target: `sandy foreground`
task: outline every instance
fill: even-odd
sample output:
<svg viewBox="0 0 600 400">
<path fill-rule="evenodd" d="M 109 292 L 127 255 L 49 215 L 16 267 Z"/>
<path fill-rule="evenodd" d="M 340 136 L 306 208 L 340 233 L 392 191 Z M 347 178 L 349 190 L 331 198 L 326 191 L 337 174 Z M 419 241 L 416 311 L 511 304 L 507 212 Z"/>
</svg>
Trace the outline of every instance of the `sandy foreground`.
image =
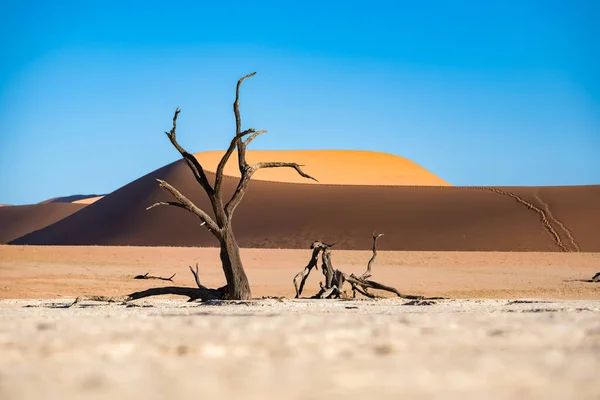
<svg viewBox="0 0 600 400">
<path fill-rule="evenodd" d="M 20 399 L 143 398 L 148 399 L 204 397 L 264 399 L 371 398 L 376 399 L 419 398 L 554 399 L 596 399 L 600 397 L 600 301 L 564 301 L 446 300 L 430 305 L 419 305 L 395 299 L 372 301 L 259 300 L 234 304 L 223 302 L 202 305 L 170 300 L 140 300 L 133 306 L 84 303 L 80 307 L 64 308 L 69 302 L 64 300 L 1 300 L 0 308 L 0 399 Z"/>
<path fill-rule="evenodd" d="M 372 278 L 411 294 L 449 297 L 435 302 L 411 302 L 399 299 L 340 301 L 293 299 L 292 277 L 307 264 L 310 250 L 241 250 L 255 296 L 286 296 L 282 299 L 259 299 L 247 302 L 188 303 L 180 299 L 143 299 L 127 305 L 88 302 L 68 308 L 75 296 L 96 294 L 119 295 L 155 286 L 168 285 L 194 286 L 187 265 L 198 263 L 203 284 L 214 287 L 223 283 L 217 249 L 193 248 L 0 246 L 0 399 L 177 398 L 212 396 L 256 399 L 377 398 L 439 398 L 600 399 L 600 284 L 584 282 L 600 270 L 600 254 L 415 252 L 379 252 Z M 371 254 L 366 251 L 333 251 L 334 266 L 348 272 L 362 272 Z M 176 274 L 173 283 L 131 279 L 146 272 L 161 276 Z M 310 276 L 305 294 L 316 292 L 320 278 L 317 270 Z"/>
</svg>

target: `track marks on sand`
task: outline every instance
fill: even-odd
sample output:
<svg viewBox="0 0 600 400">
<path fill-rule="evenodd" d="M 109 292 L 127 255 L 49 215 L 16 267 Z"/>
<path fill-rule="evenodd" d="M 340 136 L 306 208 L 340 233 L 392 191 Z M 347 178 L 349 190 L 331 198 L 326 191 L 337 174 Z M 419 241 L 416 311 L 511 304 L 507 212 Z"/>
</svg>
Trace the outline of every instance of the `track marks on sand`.
<svg viewBox="0 0 600 400">
<path fill-rule="evenodd" d="M 569 248 L 564 245 L 560 236 L 551 224 L 547 213 L 543 210 L 534 204 L 524 199 L 517 194 L 500 189 L 492 187 L 476 187 L 476 188 L 490 191 L 499 194 L 511 197 L 521 204 L 525 205 L 525 206 L 539 214 L 544 228 L 548 231 L 556 245 L 564 252 L 570 252 Z M 554 217 L 551 218 L 555 221 L 558 222 Z M 566 230 L 562 224 L 558 223 L 561 226 Z M 575 247 L 578 249 L 578 246 Z"/>
<path fill-rule="evenodd" d="M 541 199 L 537 191 L 534 195 L 535 200 L 544 207 L 546 214 L 550 220 L 560 227 L 564 233 L 571 243 L 576 252 L 580 252 L 581 251 L 579 246 L 575 240 L 571 232 L 565 225 L 555 218 L 551 212 L 548 204 Z"/>
</svg>

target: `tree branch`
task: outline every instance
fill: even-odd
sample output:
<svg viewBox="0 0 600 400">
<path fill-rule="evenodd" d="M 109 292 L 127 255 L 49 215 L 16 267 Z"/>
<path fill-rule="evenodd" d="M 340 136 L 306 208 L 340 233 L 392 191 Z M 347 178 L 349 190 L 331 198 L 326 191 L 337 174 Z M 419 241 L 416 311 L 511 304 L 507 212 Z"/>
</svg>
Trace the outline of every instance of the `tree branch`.
<svg viewBox="0 0 600 400">
<path fill-rule="evenodd" d="M 378 238 L 384 235 L 385 234 L 379 234 L 377 235 L 374 231 L 373 234 L 373 241 L 372 250 L 373 254 L 367 265 L 367 268 L 365 272 L 361 277 L 362 279 L 366 279 L 370 277 L 371 277 L 371 268 L 373 263 L 376 258 L 377 254 L 376 243 Z"/>
<path fill-rule="evenodd" d="M 262 133 L 266 132 L 266 130 L 255 131 L 254 129 L 248 129 L 236 135 L 232 139 L 228 148 L 221 159 L 219 163 L 216 171 L 215 184 L 214 190 L 217 196 L 221 199 L 221 188 L 223 177 L 224 169 L 231 155 L 236 148 L 236 146 L 245 148 L 248 142 L 254 138 Z M 243 137 L 248 135 L 252 134 L 245 142 L 238 143 Z"/>
<path fill-rule="evenodd" d="M 163 205 L 173 206 L 185 209 L 187 208 L 182 204 L 177 202 L 157 202 L 146 208 L 146 210 L 149 210 L 155 207 Z"/>
<path fill-rule="evenodd" d="M 176 138 L 176 125 L 178 116 L 181 110 L 177 108 L 173 117 L 173 124 L 172 128 L 169 132 L 165 132 L 172 144 L 180 153 L 193 173 L 195 178 L 211 198 L 214 192 L 214 191 L 207 178 L 203 169 L 203 168 L 196 158 L 179 145 Z"/>
<path fill-rule="evenodd" d="M 242 131 L 242 123 L 239 108 L 239 101 L 240 89 L 242 82 L 251 77 L 257 74 L 253 72 L 239 79 L 237 83 L 236 90 L 236 95 L 235 100 L 233 106 L 234 113 L 236 121 L 236 138 Z M 240 172 L 242 175 L 247 166 L 245 155 L 245 147 L 241 145 L 243 144 L 241 138 L 238 138 L 236 142 L 238 146 L 238 160 Z"/>
<path fill-rule="evenodd" d="M 267 132 L 267 130 L 260 130 L 255 132 L 245 140 L 244 139 L 243 144 L 244 150 L 248 145 L 248 144 L 258 136 L 262 134 Z"/>
<path fill-rule="evenodd" d="M 148 271 L 146 274 L 141 275 L 137 275 L 133 278 L 136 279 L 151 279 L 158 280 L 171 281 L 172 283 L 174 276 L 177 274 L 175 273 L 168 278 L 164 277 L 156 276 L 149 275 Z"/>
<path fill-rule="evenodd" d="M 289 162 L 261 162 L 248 167 L 242 172 L 242 176 L 234 193 L 231 199 L 227 204 L 225 208 L 226 213 L 230 218 L 241 201 L 244 195 L 251 178 L 256 171 L 260 169 L 273 168 L 292 168 L 296 170 L 300 176 L 319 182 L 318 180 L 302 171 L 300 164 Z"/>
<path fill-rule="evenodd" d="M 207 288 L 200 283 L 200 282 L 198 270 L 198 263 L 196 263 L 196 267 L 195 271 L 193 270 L 191 266 L 189 266 L 189 268 L 193 275 L 198 288 L 202 289 L 206 289 Z"/>
<path fill-rule="evenodd" d="M 93 301 L 113 303 L 125 303 L 142 298 L 160 295 L 176 295 L 187 296 L 190 301 L 201 299 L 202 301 L 213 300 L 221 300 L 226 298 L 228 294 L 228 287 L 224 286 L 216 289 L 208 288 L 200 284 L 198 273 L 198 267 L 196 264 L 196 272 L 189 266 L 192 273 L 199 288 L 183 287 L 177 287 L 173 286 L 165 287 L 152 288 L 137 292 L 132 293 L 122 296 L 78 296 L 70 306 L 74 306 L 84 301 Z M 147 275 L 140 275 L 140 277 L 135 279 L 153 279 Z M 171 280 L 175 274 L 169 278 L 159 278 L 157 279 Z"/>
<path fill-rule="evenodd" d="M 223 299 L 227 292 L 227 286 L 216 289 L 180 287 L 170 286 L 168 287 L 164 287 L 152 288 L 122 296 L 83 296 L 77 297 L 71 305 L 71 307 L 84 301 L 92 301 L 107 302 L 111 303 L 115 302 L 124 303 L 142 298 L 160 295 L 179 295 L 189 297 L 190 301 L 201 299 L 202 301 Z"/>
<path fill-rule="evenodd" d="M 202 222 L 206 225 L 208 230 L 215 236 L 220 239 L 221 235 L 221 230 L 218 226 L 209 215 L 194 204 L 191 201 L 175 188 L 165 181 L 163 180 L 157 179 L 159 186 L 165 189 L 173 195 L 178 201 L 182 205 L 176 207 L 186 208 L 185 209 L 199 217 Z M 165 203 L 168 205 L 173 205 L 175 204 Z M 157 205 L 161 205 L 158 202 Z"/>
<path fill-rule="evenodd" d="M 318 182 L 318 180 L 302 171 L 302 165 L 296 163 L 288 162 L 261 162 L 256 164 L 251 167 L 253 169 L 253 173 L 259 169 L 276 168 L 291 168 L 295 169 L 298 174 L 303 177 Z"/>
</svg>

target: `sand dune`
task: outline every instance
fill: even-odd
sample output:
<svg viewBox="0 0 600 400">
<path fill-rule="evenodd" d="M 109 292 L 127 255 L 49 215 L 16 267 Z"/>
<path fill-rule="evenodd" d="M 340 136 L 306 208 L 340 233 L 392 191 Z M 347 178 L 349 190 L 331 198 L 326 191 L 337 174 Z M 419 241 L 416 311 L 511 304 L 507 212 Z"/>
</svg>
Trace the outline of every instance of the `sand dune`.
<svg viewBox="0 0 600 400">
<path fill-rule="evenodd" d="M 73 201 L 72 202 L 72 203 L 79 204 L 83 204 L 88 205 L 93 203 L 103 198 L 105 196 L 96 196 L 94 197 L 89 197 Z"/>
<path fill-rule="evenodd" d="M 352 150 L 254 150 L 248 150 L 247 155 L 247 161 L 252 164 L 263 161 L 289 161 L 304 165 L 303 170 L 323 184 L 350 185 L 411 185 L 434 186 L 450 186 L 450 184 L 417 164 L 405 158 L 395 155 L 377 152 Z M 267 181 L 312 184 L 318 183 L 302 178 L 293 169 L 279 168 L 259 170 L 252 179 Z M 215 172 L 224 151 L 209 151 L 195 154 L 207 171 Z M 231 161 L 226 165 L 225 174 L 229 176 L 240 177 L 237 161 L 237 153 L 233 153 Z"/>
<path fill-rule="evenodd" d="M 102 195 L 90 194 L 88 195 L 73 195 L 53 198 L 45 200 L 37 204 L 63 203 L 68 203 L 89 204 L 103 197 Z"/>
<path fill-rule="evenodd" d="M 0 243 L 5 243 L 52 224 L 82 209 L 85 205 L 65 203 L 51 203 L 49 204 L 40 204 L 20 206 L 14 206 L 0 207 Z"/>
<path fill-rule="evenodd" d="M 294 184 L 275 182 L 256 181 L 251 183 L 246 197 L 238 209 L 234 223 L 238 243 L 243 247 L 266 248 L 306 248 L 315 238 L 334 243 L 341 249 L 369 249 L 371 231 L 377 230 L 386 234 L 381 249 L 398 250 L 530 251 L 561 251 L 554 237 L 543 223 L 539 214 L 513 198 L 486 189 L 450 187 L 363 186 Z M 57 223 L 13 241 L 17 244 L 215 246 L 215 240 L 195 218 L 183 210 L 165 207 L 146 211 L 146 207 L 157 201 L 170 200 L 169 195 L 156 184 L 155 178 L 167 180 L 207 211 L 211 209 L 205 195 L 198 187 L 186 165 L 178 160 L 125 186 Z M 567 236 L 573 237 L 577 247 L 583 251 L 600 251 L 600 243 L 597 239 L 597 228 L 600 224 L 600 186 L 581 186 L 577 187 L 540 188 L 530 187 L 501 189 L 521 196 L 545 207 L 537 198 L 542 199 L 551 212 L 550 224 L 568 250 L 577 250 Z M 224 185 L 226 191 L 231 192 L 238 180 L 227 178 Z M 559 224 L 563 225 L 569 233 L 565 232 Z"/>
</svg>

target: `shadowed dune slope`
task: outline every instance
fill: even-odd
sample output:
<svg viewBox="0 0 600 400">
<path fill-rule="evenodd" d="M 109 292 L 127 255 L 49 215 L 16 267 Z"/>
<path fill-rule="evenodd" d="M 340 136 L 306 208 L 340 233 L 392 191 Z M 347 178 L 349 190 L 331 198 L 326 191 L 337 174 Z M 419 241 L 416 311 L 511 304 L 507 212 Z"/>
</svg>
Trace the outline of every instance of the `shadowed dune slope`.
<svg viewBox="0 0 600 400">
<path fill-rule="evenodd" d="M 355 186 L 333 185 L 308 185 L 275 182 L 253 181 L 234 218 L 234 227 L 239 245 L 243 247 L 274 248 L 307 248 L 313 240 L 318 239 L 333 243 L 340 249 L 370 249 L 372 230 L 386 233 L 380 245 L 383 250 L 546 251 L 561 251 L 542 222 L 541 215 L 512 198 L 487 189 L 452 187 Z M 208 201 L 185 164 L 178 160 L 127 185 L 59 222 L 11 242 L 15 244 L 216 246 L 217 242 L 192 214 L 174 207 L 159 207 L 146 211 L 146 207 L 158 201 L 171 200 L 170 195 L 158 186 L 154 178 L 167 180 L 209 213 L 210 209 Z M 558 221 L 568 229 L 582 251 L 600 251 L 597 229 L 600 224 L 600 186 L 548 188 L 502 188 L 508 191 L 514 191 L 524 198 L 542 198 Z M 227 176 L 224 187 L 230 193 L 238 180 Z M 554 222 L 555 230 L 561 229 Z M 209 180 L 215 177 L 209 173 Z"/>
<path fill-rule="evenodd" d="M 0 243 L 7 243 L 28 233 L 41 229 L 58 221 L 82 209 L 85 205 L 65 203 L 51 203 L 49 204 L 41 204 L 18 206 L 10 206 L 0 207 Z"/>
<path fill-rule="evenodd" d="M 266 181 L 313 184 L 360 185 L 389 185 L 450 186 L 450 184 L 414 162 L 400 156 L 378 152 L 355 150 L 248 150 L 246 156 L 248 163 L 253 164 L 266 161 L 288 161 L 300 164 L 306 173 L 318 179 L 319 183 L 300 177 L 294 170 L 287 168 L 265 169 L 257 171 L 253 179 Z M 215 172 L 224 151 L 209 151 L 195 154 L 207 172 Z M 240 176 L 237 162 L 229 162 L 226 166 L 224 171 L 225 175 L 236 177 Z M 237 152 L 232 154 L 231 160 L 237 160 Z"/>
</svg>

